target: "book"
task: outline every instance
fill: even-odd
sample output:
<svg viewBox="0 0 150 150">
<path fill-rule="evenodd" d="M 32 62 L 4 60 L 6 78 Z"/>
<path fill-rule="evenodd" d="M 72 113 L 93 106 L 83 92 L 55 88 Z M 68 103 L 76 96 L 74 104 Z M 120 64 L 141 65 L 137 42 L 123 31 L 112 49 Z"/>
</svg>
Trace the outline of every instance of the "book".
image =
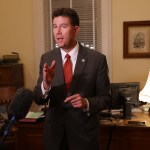
<svg viewBox="0 0 150 150">
<path fill-rule="evenodd" d="M 28 122 L 35 123 L 33 122 L 43 121 L 45 117 L 44 114 L 44 112 L 35 112 L 29 111 L 25 118 L 19 120 L 19 122 Z"/>
</svg>

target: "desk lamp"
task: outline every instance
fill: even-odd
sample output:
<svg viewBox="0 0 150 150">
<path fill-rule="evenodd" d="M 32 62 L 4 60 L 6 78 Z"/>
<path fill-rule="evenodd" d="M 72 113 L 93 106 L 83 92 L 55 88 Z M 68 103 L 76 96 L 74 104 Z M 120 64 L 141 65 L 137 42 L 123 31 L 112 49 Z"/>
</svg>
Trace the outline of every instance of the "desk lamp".
<svg viewBox="0 0 150 150">
<path fill-rule="evenodd" d="M 145 102 L 150 103 L 150 71 L 149 69 L 149 73 L 147 81 L 143 89 L 140 91 L 139 96 L 139 100 Z"/>
</svg>

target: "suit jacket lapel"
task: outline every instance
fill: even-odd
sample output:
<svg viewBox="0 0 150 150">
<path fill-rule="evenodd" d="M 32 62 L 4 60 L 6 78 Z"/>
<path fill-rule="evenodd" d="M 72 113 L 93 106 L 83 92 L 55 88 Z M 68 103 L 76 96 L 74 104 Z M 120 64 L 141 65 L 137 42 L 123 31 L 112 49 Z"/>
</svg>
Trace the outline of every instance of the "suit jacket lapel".
<svg viewBox="0 0 150 150">
<path fill-rule="evenodd" d="M 75 88 L 77 83 L 80 82 L 80 78 L 86 64 L 87 60 L 86 49 L 82 47 L 84 46 L 79 45 L 79 50 L 78 54 L 75 68 L 73 78 L 71 83 L 70 92 L 71 95 L 72 91 L 74 91 L 74 87 Z"/>
</svg>

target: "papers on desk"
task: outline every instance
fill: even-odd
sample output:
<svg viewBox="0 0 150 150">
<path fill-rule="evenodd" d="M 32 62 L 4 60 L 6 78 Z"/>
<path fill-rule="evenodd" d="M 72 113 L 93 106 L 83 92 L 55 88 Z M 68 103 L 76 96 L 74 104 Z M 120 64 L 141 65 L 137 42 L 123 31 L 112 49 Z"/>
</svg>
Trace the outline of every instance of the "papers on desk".
<svg viewBox="0 0 150 150">
<path fill-rule="evenodd" d="M 111 112 L 112 115 L 117 114 L 119 114 L 123 112 L 123 109 L 112 109 Z"/>
<path fill-rule="evenodd" d="M 32 118 L 36 119 L 42 116 L 43 114 L 43 112 L 33 112 L 29 111 L 29 112 L 26 116 L 25 118 Z"/>
<path fill-rule="evenodd" d="M 44 114 L 44 112 L 33 112 L 29 111 L 25 118 L 19 120 L 19 122 L 32 122 L 43 121 L 45 117 Z"/>
<path fill-rule="evenodd" d="M 135 107 L 134 109 L 133 107 L 131 111 L 134 112 L 142 112 L 142 109 L 138 107 Z"/>
</svg>

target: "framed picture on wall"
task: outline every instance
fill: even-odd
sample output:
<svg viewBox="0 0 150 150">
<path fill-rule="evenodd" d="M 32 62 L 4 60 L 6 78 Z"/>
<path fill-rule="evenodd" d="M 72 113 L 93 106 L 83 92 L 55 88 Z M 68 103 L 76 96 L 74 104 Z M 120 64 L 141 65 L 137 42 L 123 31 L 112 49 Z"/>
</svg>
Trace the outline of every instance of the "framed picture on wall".
<svg viewBox="0 0 150 150">
<path fill-rule="evenodd" d="M 150 21 L 129 21 L 127 22 L 123 22 L 123 58 L 150 58 Z"/>
</svg>

